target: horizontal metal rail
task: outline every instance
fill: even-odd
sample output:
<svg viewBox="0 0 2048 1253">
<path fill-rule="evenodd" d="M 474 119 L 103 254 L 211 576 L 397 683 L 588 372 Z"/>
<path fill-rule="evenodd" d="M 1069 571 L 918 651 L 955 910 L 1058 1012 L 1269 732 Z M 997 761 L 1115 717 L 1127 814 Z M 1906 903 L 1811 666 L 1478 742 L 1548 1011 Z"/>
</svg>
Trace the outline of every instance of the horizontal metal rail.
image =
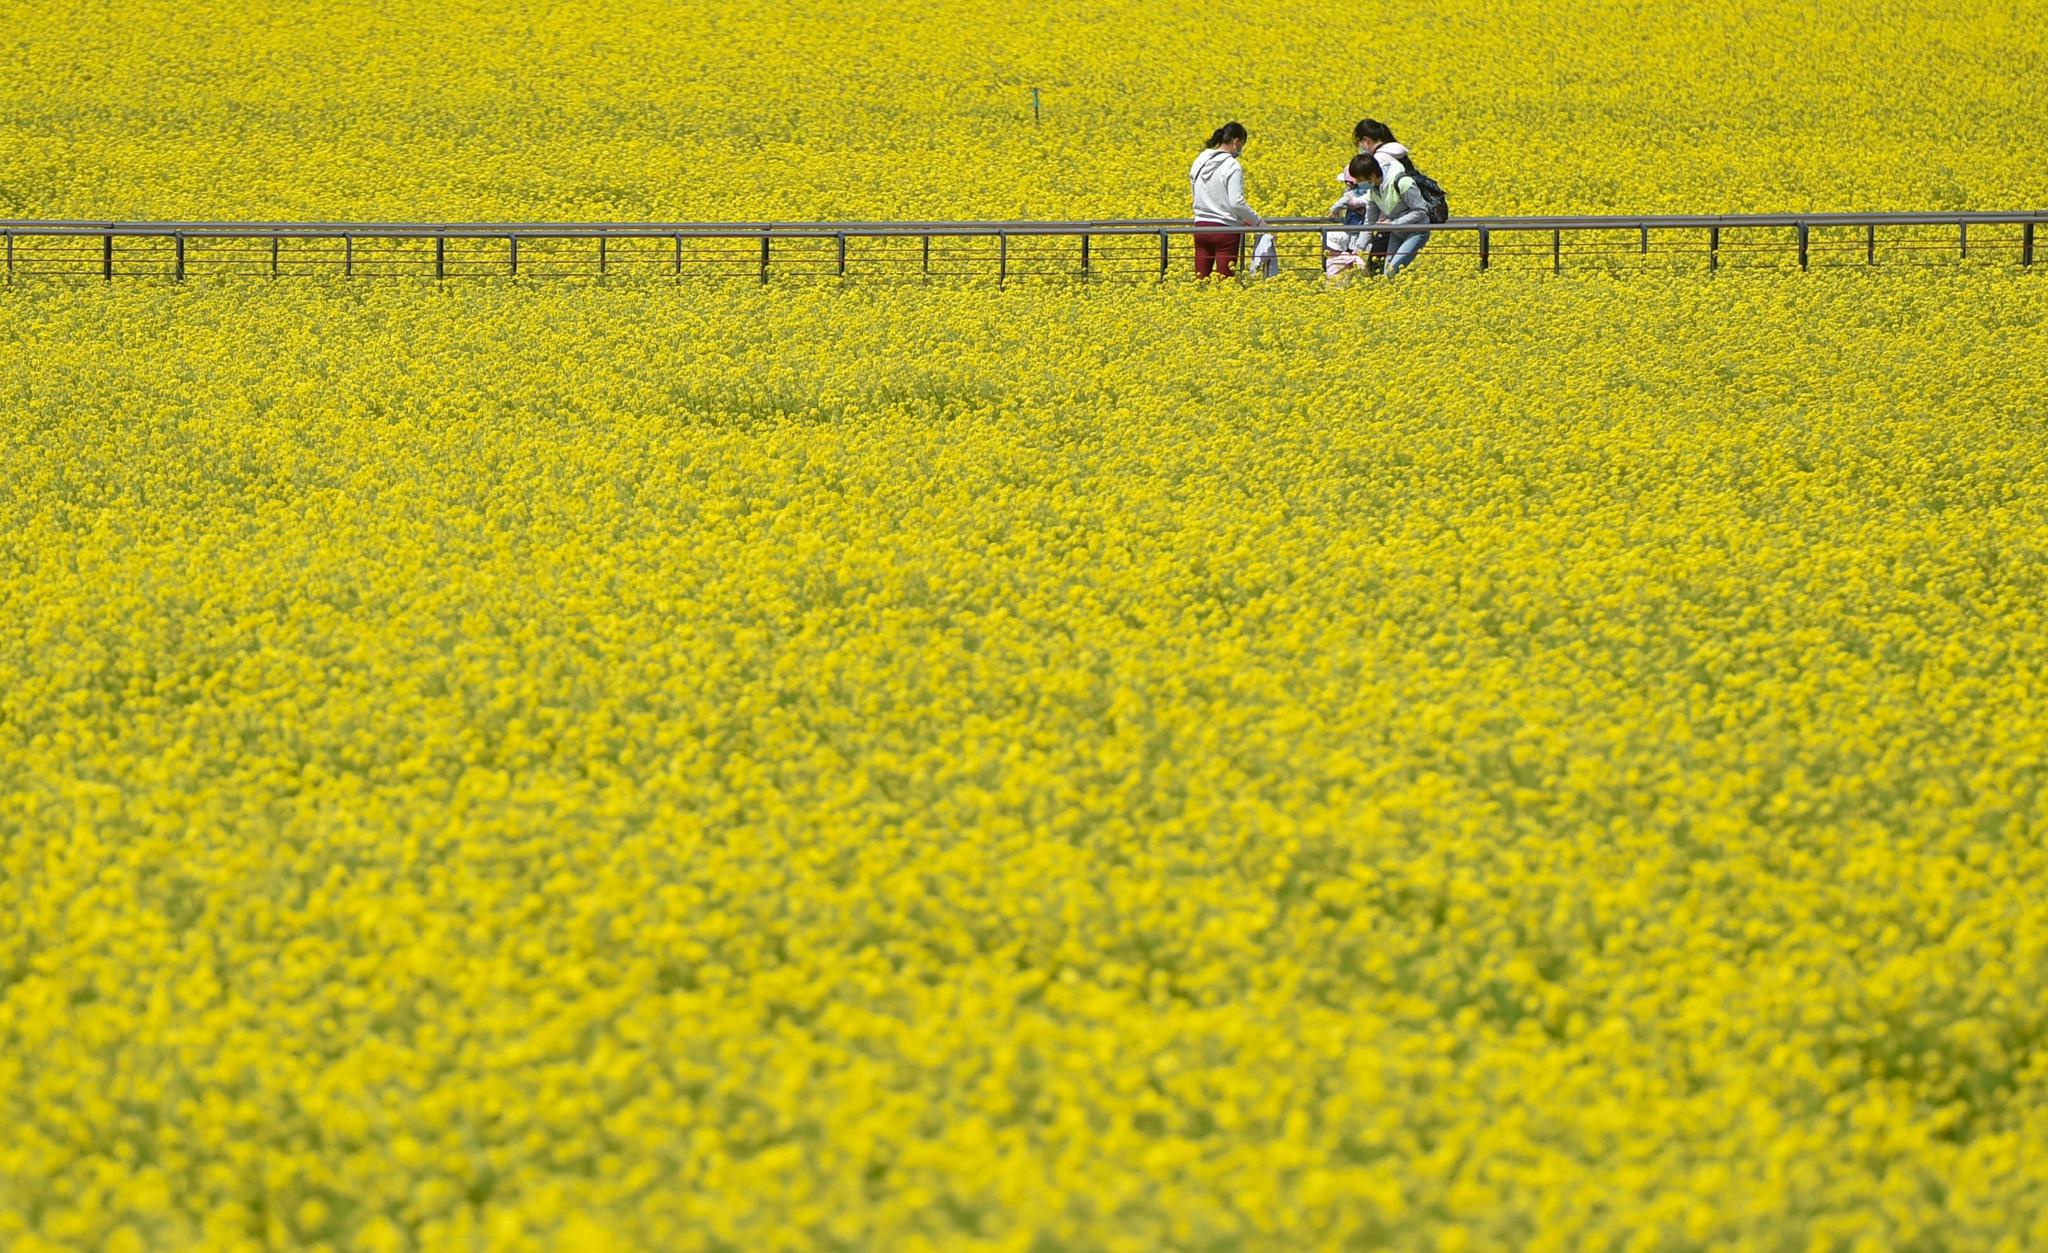
<svg viewBox="0 0 2048 1253">
<path fill-rule="evenodd" d="M 669 274 L 723 271 L 768 282 L 772 269 L 846 276 L 915 263 L 918 276 L 989 274 L 1001 282 L 1015 276 L 1166 274 L 1171 270 L 1174 237 L 1218 231 L 1218 225 L 1182 219 L 1107 219 L 1062 221 L 622 222 L 329 222 L 0 220 L 9 282 L 18 276 L 164 276 L 179 281 L 197 273 L 284 275 L 337 271 L 346 277 L 432 272 L 433 277 Z M 1481 271 L 1503 256 L 1546 255 L 1557 270 L 1566 256 L 1653 252 L 1704 256 L 1710 270 L 1728 256 L 1767 252 L 1793 256 L 1806 269 L 1814 255 L 1858 253 L 1866 265 L 1878 263 L 1880 231 L 1953 230 L 1954 246 L 1920 237 L 1887 239 L 1886 252 L 1942 252 L 1966 260 L 1975 226 L 1979 248 L 2030 267 L 2048 210 L 2003 211 L 1478 217 L 1434 223 L 1343 227 L 1322 218 L 1276 217 L 1255 230 L 1275 234 L 1286 254 L 1293 239 L 1320 268 L 1324 232 L 1466 236 Z M 1025 241 L 1076 240 L 1078 254 L 1046 271 L 1047 258 Z M 830 245 L 823 256 L 805 253 L 804 243 Z M 546 247 L 582 243 L 589 254 Z M 892 246 L 915 242 L 915 258 Z M 232 247 L 237 241 L 261 245 L 257 252 Z M 1987 238 L 1986 228 L 2018 229 Z"/>
<path fill-rule="evenodd" d="M 20 235 L 127 235 L 207 237 L 308 237 L 501 238 L 511 234 L 526 238 L 659 237 L 690 235 L 833 238 L 841 234 L 857 236 L 982 236 L 1040 234 L 1192 233 L 1216 227 L 1187 219 L 1143 219 L 919 221 L 849 220 L 845 221 L 589 222 L 326 222 L 54 220 L 0 219 L 0 229 Z M 1647 228 L 1653 230 L 1812 226 L 1953 226 L 2038 223 L 2048 220 L 2048 209 L 2035 210 L 1918 212 L 1471 217 L 1393 228 L 1429 232 L 1544 230 L 1586 231 Z M 1262 229 L 1334 229 L 1331 221 L 1320 217 L 1274 217 Z"/>
</svg>

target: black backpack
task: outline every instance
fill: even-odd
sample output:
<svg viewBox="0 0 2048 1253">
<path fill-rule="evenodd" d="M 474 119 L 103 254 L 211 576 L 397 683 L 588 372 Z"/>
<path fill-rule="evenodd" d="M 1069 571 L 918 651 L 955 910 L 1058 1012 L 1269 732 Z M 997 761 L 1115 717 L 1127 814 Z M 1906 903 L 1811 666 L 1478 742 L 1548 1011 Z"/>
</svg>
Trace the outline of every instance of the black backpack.
<svg viewBox="0 0 2048 1253">
<path fill-rule="evenodd" d="M 1446 194 L 1440 184 L 1420 171 L 1409 157 L 1404 155 L 1401 159 L 1408 173 L 1425 200 L 1429 222 L 1440 224 L 1450 220 Z"/>
</svg>

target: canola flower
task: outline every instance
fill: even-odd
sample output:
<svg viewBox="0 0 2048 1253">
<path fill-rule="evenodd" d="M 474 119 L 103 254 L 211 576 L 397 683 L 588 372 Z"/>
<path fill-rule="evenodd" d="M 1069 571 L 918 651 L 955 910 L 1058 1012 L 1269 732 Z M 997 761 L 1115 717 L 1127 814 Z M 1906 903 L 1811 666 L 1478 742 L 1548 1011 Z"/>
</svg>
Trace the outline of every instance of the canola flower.
<svg viewBox="0 0 2048 1253">
<path fill-rule="evenodd" d="M 1322 211 L 1359 117 L 1390 120 L 1463 214 L 1966 209 L 2028 209 L 2048 204 L 2039 137 L 2048 131 L 2048 29 L 2034 0 L 1760 0 L 1652 7 L 1618 0 L 1443 0 L 1384 13 L 1344 13 L 1319 0 L 1176 7 L 1122 0 L 1046 0 L 1000 6 L 956 0 L 816 0 L 797 10 L 750 0 L 623 0 L 278 4 L 264 0 L 75 0 L 16 8 L 0 26 L 0 216 L 356 220 L 672 220 L 1179 216 L 1187 211 L 1187 160 L 1216 124 L 1239 117 L 1253 130 L 1247 160 L 1252 201 L 1268 212 Z"/>
<path fill-rule="evenodd" d="M 2037 280 L 1992 270 L 1472 278 L 1422 268 L 1393 288 L 636 288 L 363 285 L 17 286 L 0 306 L 0 913 L 0 1244 L 12 1248 L 2033 1248 L 2048 1243 L 2048 856 L 2045 325 Z"/>
<path fill-rule="evenodd" d="M 2041 287 L 1994 232 L 1966 266 L 1916 267 L 1905 235 L 1876 270 L 1654 275 L 1648 263 L 1474 279 L 1446 244 L 1397 287 L 891 284 L 362 284 L 14 285 L 0 305 L 0 1248 L 2021 1249 L 2048 1245 L 2043 567 L 2048 524 Z M 0 215 L 42 217 L 660 219 L 1178 215 L 1189 147 L 1227 116 L 1250 122 L 1253 199 L 1271 212 L 1318 210 L 1358 115 L 1392 120 L 1464 213 L 2038 206 L 2048 35 L 2029 5 L 1767 0 L 1687 9 L 1456 0 L 1401 13 L 1396 41 L 1319 5 L 735 5 L 92 3 L 14 12 L 0 28 Z"/>
</svg>

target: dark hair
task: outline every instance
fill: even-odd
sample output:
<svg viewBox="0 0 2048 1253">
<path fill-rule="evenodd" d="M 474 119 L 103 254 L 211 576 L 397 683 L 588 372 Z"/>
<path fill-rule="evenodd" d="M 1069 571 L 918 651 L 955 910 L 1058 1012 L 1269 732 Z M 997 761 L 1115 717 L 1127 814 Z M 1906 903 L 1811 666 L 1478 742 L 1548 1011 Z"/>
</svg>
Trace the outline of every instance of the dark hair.
<svg viewBox="0 0 2048 1253">
<path fill-rule="evenodd" d="M 1226 143 L 1248 138 L 1248 131 L 1240 122 L 1230 121 L 1216 129 L 1204 147 L 1214 149 Z"/>
<path fill-rule="evenodd" d="M 1377 159 L 1370 155 L 1361 153 L 1355 155 L 1349 160 L 1347 171 L 1354 180 L 1364 180 L 1371 172 L 1380 169 Z"/>
<path fill-rule="evenodd" d="M 1354 128 L 1354 142 L 1371 139 L 1377 144 L 1385 144 L 1398 142 L 1390 127 L 1379 121 L 1369 118 L 1358 122 Z"/>
</svg>

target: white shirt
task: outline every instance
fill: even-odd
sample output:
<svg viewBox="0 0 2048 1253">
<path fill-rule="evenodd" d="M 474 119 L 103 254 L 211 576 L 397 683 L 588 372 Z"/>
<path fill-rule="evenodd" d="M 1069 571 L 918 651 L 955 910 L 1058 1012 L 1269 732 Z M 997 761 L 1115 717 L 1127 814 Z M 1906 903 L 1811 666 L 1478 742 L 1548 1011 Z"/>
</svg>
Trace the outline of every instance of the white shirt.
<svg viewBox="0 0 2048 1253">
<path fill-rule="evenodd" d="M 1208 149 L 1197 156 L 1190 171 L 1194 218 L 1201 222 L 1260 227 L 1264 222 L 1245 200 L 1242 167 L 1234 155 L 1222 149 Z"/>
</svg>

